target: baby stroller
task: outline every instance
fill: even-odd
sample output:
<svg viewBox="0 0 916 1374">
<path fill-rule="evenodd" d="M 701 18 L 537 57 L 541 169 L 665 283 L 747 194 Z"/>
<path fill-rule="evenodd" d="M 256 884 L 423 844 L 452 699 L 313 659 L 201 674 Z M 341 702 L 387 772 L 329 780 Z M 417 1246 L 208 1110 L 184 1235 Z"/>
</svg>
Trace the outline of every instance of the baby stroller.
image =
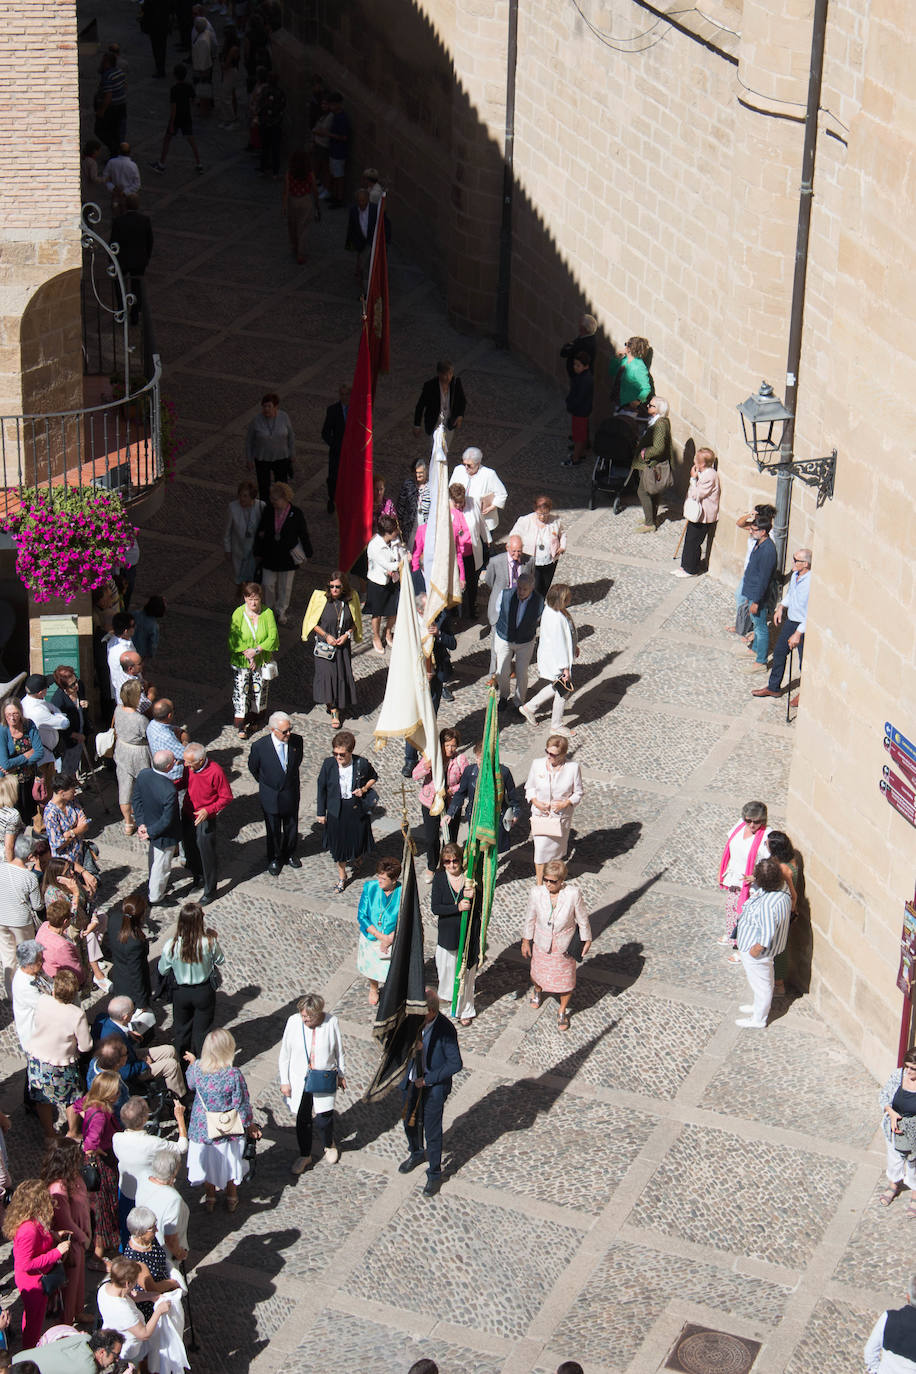
<svg viewBox="0 0 916 1374">
<path fill-rule="evenodd" d="M 620 513 L 623 497 L 627 491 L 635 491 L 638 479 L 638 473 L 630 469 L 643 426 L 636 417 L 630 418 L 624 415 L 616 415 L 603 421 L 598 428 L 593 443 L 593 449 L 596 456 L 591 481 L 589 509 L 596 510 L 596 494 L 601 491 L 614 498 L 613 508 L 615 515 Z"/>
</svg>

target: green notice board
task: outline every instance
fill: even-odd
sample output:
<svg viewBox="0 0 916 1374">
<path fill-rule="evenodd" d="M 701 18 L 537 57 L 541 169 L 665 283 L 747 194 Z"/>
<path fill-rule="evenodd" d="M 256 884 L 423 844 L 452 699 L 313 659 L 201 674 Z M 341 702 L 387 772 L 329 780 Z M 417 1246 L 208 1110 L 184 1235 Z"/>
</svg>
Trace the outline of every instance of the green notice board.
<svg viewBox="0 0 916 1374">
<path fill-rule="evenodd" d="M 63 616 L 41 617 L 42 673 L 49 677 L 57 666 L 64 664 L 74 667 L 78 675 L 80 664 L 78 624 L 77 616 Z"/>
</svg>

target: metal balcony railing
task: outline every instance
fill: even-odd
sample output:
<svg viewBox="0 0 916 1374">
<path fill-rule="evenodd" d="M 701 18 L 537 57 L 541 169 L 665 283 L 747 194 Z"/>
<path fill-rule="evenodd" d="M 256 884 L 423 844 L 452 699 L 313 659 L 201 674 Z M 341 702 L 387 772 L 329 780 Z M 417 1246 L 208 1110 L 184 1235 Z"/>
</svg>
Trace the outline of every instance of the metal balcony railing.
<svg viewBox="0 0 916 1374">
<path fill-rule="evenodd" d="M 158 356 L 154 356 L 152 379 L 118 400 L 95 406 L 50 414 L 0 417 L 0 470 L 3 479 L 0 494 L 0 518 L 7 518 L 19 509 L 22 489 L 96 487 L 118 492 L 126 504 L 136 499 L 164 475 L 161 433 L 160 386 L 161 367 Z"/>
<path fill-rule="evenodd" d="M 161 369 L 145 295 L 138 302 L 128 289 L 115 247 L 107 244 L 95 230 L 102 217 L 97 205 L 84 205 L 81 227 L 84 254 L 81 284 L 82 345 L 85 398 L 99 397 L 99 402 L 68 411 L 27 415 L 0 415 L 0 522 L 20 509 L 22 490 L 95 487 L 119 492 L 126 505 L 144 495 L 164 474 L 160 385 Z M 132 336 L 129 328 L 131 311 L 139 328 Z"/>
</svg>

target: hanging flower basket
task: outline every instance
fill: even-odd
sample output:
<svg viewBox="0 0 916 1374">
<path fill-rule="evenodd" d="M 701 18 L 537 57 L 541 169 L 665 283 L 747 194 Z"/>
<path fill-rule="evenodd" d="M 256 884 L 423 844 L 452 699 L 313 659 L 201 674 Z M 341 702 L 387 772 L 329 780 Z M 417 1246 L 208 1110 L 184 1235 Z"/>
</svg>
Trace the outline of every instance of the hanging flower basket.
<svg viewBox="0 0 916 1374">
<path fill-rule="evenodd" d="M 38 603 L 60 598 L 68 602 L 105 584 L 123 563 L 136 538 L 136 529 L 127 518 L 120 497 L 114 493 L 89 489 L 25 489 L 20 492 L 21 509 L 3 524 L 3 529 L 17 542 L 17 573 Z"/>
</svg>

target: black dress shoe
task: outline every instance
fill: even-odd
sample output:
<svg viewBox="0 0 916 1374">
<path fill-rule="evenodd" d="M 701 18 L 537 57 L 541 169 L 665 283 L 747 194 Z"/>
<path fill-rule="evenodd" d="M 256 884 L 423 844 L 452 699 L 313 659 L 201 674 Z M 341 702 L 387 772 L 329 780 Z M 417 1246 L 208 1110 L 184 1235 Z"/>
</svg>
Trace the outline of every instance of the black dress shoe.
<svg viewBox="0 0 916 1374">
<path fill-rule="evenodd" d="M 273 876 L 277 876 L 281 873 L 282 864 L 277 860 L 273 860 L 268 867 L 268 872 Z"/>
<path fill-rule="evenodd" d="M 425 1159 L 425 1151 L 412 1152 L 397 1168 L 400 1173 L 406 1174 L 412 1171 L 423 1163 Z"/>
<path fill-rule="evenodd" d="M 422 1191 L 424 1196 L 435 1196 L 441 1188 L 441 1175 L 436 1175 L 427 1178 L 427 1181 Z"/>
<path fill-rule="evenodd" d="M 301 869 L 302 865 L 301 860 L 295 856 L 290 856 L 287 862 L 290 867 L 296 869 Z"/>
<path fill-rule="evenodd" d="M 413 770 L 411 766 L 405 764 L 401 770 L 401 776 L 410 779 L 413 775 Z"/>
<path fill-rule="evenodd" d="M 216 899 L 216 894 L 204 894 L 199 900 L 199 905 L 203 907 L 212 904 Z"/>
</svg>

